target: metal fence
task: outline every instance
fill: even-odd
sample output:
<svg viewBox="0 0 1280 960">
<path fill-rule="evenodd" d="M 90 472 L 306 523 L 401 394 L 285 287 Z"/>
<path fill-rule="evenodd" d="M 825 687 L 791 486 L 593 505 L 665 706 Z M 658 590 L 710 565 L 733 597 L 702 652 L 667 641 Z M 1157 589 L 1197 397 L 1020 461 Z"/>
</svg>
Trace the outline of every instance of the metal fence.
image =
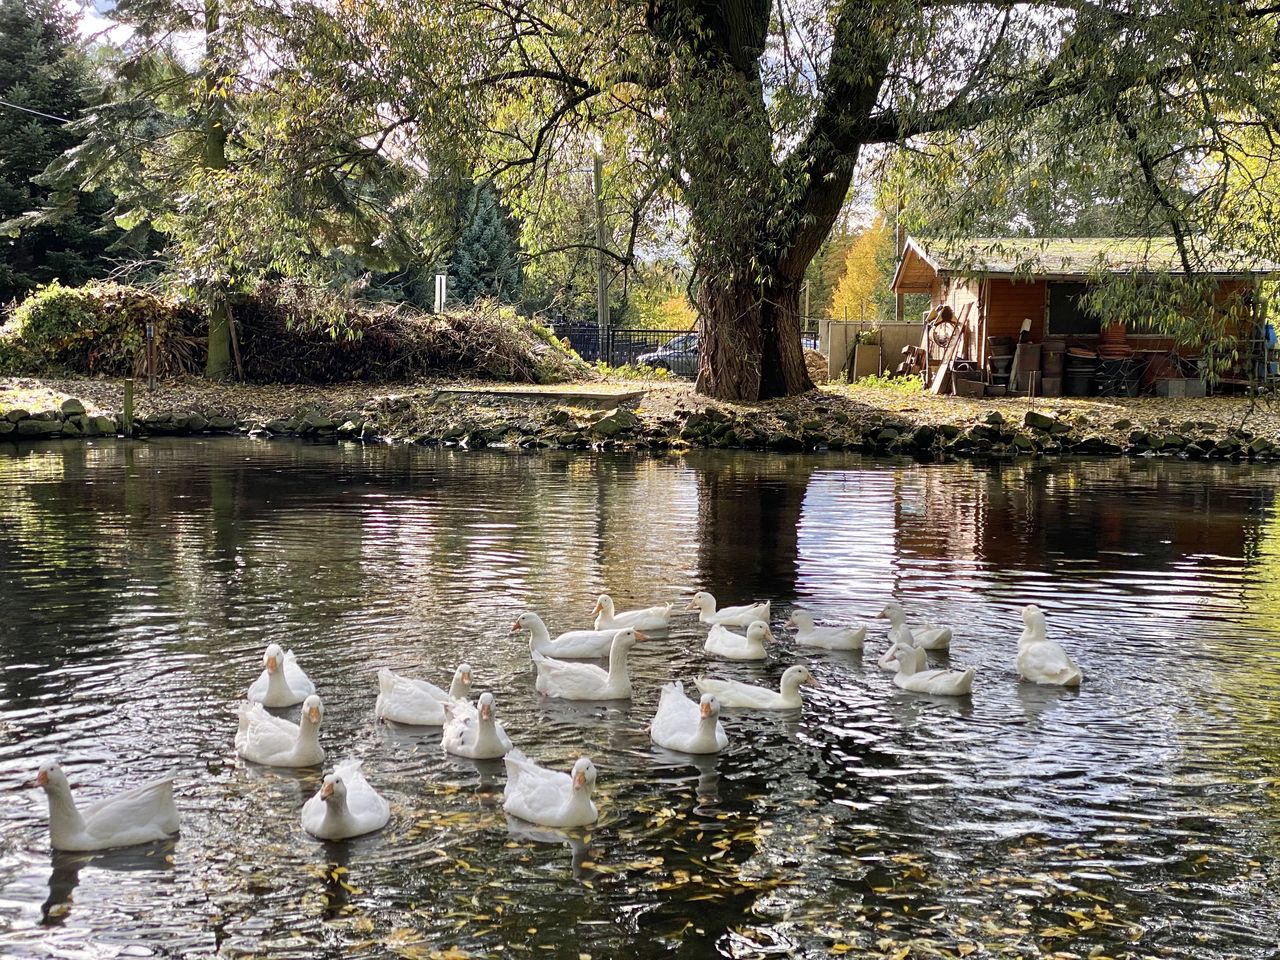
<svg viewBox="0 0 1280 960">
<path fill-rule="evenodd" d="M 696 331 L 684 330 L 637 328 L 608 328 L 602 332 L 594 323 L 563 321 L 552 325 L 555 335 L 568 341 L 583 359 L 593 362 L 602 360 L 612 366 L 636 363 L 643 357 L 646 364 L 667 369 L 677 375 L 696 376 L 698 361 Z M 814 350 L 817 346 L 817 333 L 805 332 L 801 336 L 803 345 Z"/>
</svg>

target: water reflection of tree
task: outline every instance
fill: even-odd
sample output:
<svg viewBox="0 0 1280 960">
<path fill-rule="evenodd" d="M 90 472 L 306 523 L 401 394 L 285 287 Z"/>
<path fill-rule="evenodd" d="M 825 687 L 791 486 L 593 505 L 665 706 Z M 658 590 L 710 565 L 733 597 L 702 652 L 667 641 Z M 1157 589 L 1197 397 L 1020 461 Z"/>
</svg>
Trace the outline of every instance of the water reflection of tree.
<svg viewBox="0 0 1280 960">
<path fill-rule="evenodd" d="M 726 605 L 761 598 L 788 599 L 794 595 L 798 556 L 798 528 L 810 478 L 817 467 L 828 465 L 821 458 L 795 455 L 704 454 L 688 458 L 697 480 L 699 503 L 696 536 L 699 552 L 697 571 L 700 583 Z"/>
<path fill-rule="evenodd" d="M 899 548 L 930 558 L 954 562 L 966 558 L 995 569 L 1054 570 L 1065 561 L 1093 560 L 1108 553 L 1127 553 L 1126 566 L 1155 570 L 1191 555 L 1240 557 L 1258 525 L 1272 488 L 1253 475 L 1246 480 L 1239 465 L 1110 458 L 1093 461 L 1034 461 L 918 471 L 910 481 L 921 486 L 918 497 L 924 509 L 899 514 Z"/>
</svg>

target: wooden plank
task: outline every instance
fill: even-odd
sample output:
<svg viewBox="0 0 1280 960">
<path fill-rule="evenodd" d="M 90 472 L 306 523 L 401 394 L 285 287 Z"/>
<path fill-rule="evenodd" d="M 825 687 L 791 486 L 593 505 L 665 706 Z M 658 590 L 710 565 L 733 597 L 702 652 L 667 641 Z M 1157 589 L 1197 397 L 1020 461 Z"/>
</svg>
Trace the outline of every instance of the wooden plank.
<svg viewBox="0 0 1280 960">
<path fill-rule="evenodd" d="M 930 388 L 930 392 L 936 395 L 945 392 L 951 385 L 951 374 L 950 363 L 959 356 L 962 348 L 968 343 L 967 319 L 973 303 L 966 303 L 962 309 L 958 318 L 959 328 L 944 350 Z"/>
</svg>

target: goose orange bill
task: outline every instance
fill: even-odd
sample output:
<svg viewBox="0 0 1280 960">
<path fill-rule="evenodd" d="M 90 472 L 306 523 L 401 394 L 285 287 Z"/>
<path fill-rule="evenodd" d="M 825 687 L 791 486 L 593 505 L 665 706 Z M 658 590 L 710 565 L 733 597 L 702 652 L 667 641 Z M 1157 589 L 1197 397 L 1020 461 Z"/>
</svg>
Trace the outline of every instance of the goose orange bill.
<svg viewBox="0 0 1280 960">
<path fill-rule="evenodd" d="M 320 795 L 321 799 L 328 799 L 334 795 L 334 788 L 332 782 L 325 782 L 321 788 Z"/>
<path fill-rule="evenodd" d="M 580 789 L 584 787 L 586 783 L 585 773 L 579 772 L 573 776 L 573 787 Z"/>
<path fill-rule="evenodd" d="M 709 718 L 712 714 L 712 708 L 710 703 L 702 703 L 700 706 L 700 715 L 704 718 Z"/>
<path fill-rule="evenodd" d="M 266 658 L 266 669 L 270 672 L 275 672 L 278 668 L 278 662 L 276 656 L 270 656 Z"/>
<path fill-rule="evenodd" d="M 641 641 L 648 640 L 649 636 L 641 631 L 635 629 L 634 634 L 637 640 Z"/>
<path fill-rule="evenodd" d="M 313 706 L 309 709 L 308 714 L 309 720 L 313 723 L 319 723 L 321 719 L 320 711 L 318 707 Z"/>
<path fill-rule="evenodd" d="M 509 632 L 517 632 L 521 629 L 521 625 L 518 619 L 516 622 L 514 622 Z"/>
</svg>

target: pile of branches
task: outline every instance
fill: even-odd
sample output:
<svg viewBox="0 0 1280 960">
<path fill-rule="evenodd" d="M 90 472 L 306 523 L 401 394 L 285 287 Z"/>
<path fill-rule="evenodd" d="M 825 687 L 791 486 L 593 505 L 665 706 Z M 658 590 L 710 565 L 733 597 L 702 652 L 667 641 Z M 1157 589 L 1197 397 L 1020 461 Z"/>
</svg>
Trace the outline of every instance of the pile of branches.
<svg viewBox="0 0 1280 960">
<path fill-rule="evenodd" d="M 156 375 L 169 378 L 199 371 L 204 365 L 206 348 L 204 312 L 188 299 L 112 282 L 96 282 L 77 287 L 66 287 L 54 282 L 37 290 L 14 309 L 12 318 L 0 330 L 0 366 L 10 372 L 59 374 L 64 373 L 144 377 L 148 364 L 146 333 L 149 326 L 154 336 L 153 352 Z"/>
<path fill-rule="evenodd" d="M 438 315 L 428 314 L 402 304 L 368 304 L 293 283 L 265 284 L 234 307 L 245 379 L 265 383 L 405 382 L 427 374 L 447 373 L 506 381 L 540 383 L 561 382 L 583 374 L 587 366 L 541 325 L 494 301 L 480 301 L 468 307 Z"/>
</svg>

